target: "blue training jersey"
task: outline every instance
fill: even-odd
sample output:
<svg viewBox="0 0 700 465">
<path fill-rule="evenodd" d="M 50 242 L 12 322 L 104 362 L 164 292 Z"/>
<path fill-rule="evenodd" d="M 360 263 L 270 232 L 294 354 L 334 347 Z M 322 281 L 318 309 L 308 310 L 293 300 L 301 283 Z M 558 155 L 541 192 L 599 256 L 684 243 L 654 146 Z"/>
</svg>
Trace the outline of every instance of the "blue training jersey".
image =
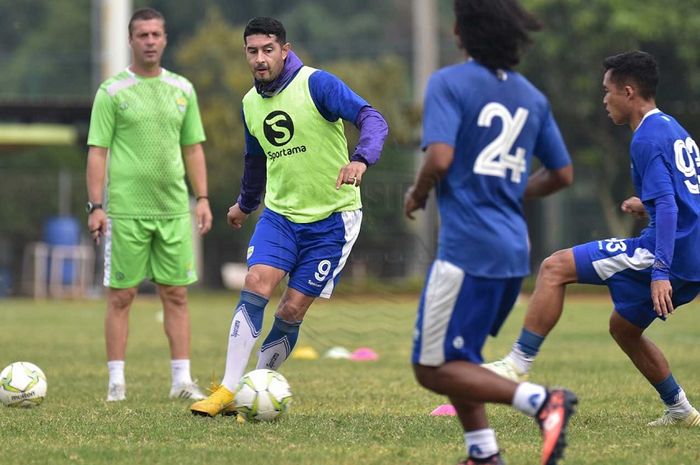
<svg viewBox="0 0 700 465">
<path fill-rule="evenodd" d="M 656 245 L 656 233 L 655 220 L 656 214 L 655 199 L 667 195 L 673 195 L 678 209 L 674 251 L 670 271 L 671 275 L 690 281 L 700 281 L 700 175 L 700 151 L 696 143 L 682 126 L 673 117 L 656 110 L 647 114 L 633 135 L 630 147 L 633 184 L 638 196 L 644 204 L 651 219 L 649 226 L 642 231 L 643 245 L 653 252 Z"/>
<path fill-rule="evenodd" d="M 438 247 L 438 258 L 456 264 L 472 276 L 492 278 L 522 277 L 529 274 L 529 241 L 522 203 L 533 154 L 549 169 L 559 169 L 569 165 L 571 161 L 546 97 L 523 76 L 512 71 L 495 73 L 473 60 L 438 70 L 430 79 L 426 92 L 423 123 L 423 149 L 434 143 L 446 143 L 454 148 L 454 160 L 446 175 L 436 188 L 441 223 Z"/>
</svg>

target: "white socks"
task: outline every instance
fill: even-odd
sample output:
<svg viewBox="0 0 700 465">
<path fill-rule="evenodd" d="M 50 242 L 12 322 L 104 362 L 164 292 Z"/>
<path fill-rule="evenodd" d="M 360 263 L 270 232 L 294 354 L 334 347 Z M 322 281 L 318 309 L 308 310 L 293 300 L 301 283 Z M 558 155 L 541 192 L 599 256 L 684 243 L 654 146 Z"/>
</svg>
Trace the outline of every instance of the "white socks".
<svg viewBox="0 0 700 465">
<path fill-rule="evenodd" d="M 113 385 L 118 384 L 125 385 L 125 377 L 124 373 L 125 361 L 121 360 L 116 360 L 112 361 L 108 361 L 107 364 L 109 375 L 109 385 Z"/>
<path fill-rule="evenodd" d="M 190 384 L 193 382 L 191 377 L 190 370 L 190 359 L 172 359 L 171 363 L 172 385 L 175 386 L 179 384 Z"/>
<path fill-rule="evenodd" d="M 683 389 L 681 389 L 678 395 L 674 404 L 670 405 L 665 405 L 671 415 L 675 417 L 685 418 L 693 409 L 692 405 L 689 402 Z"/>
<path fill-rule="evenodd" d="M 256 330 L 245 309 L 239 310 L 235 314 L 232 320 L 229 338 L 224 376 L 221 384 L 233 393 L 237 385 L 244 372 L 253 348 L 260 334 L 260 329 Z"/>
<path fill-rule="evenodd" d="M 516 391 L 511 405 L 518 410 L 531 417 L 535 416 L 542 405 L 545 401 L 547 396 L 547 390 L 542 386 L 527 382 L 520 383 Z"/>
<path fill-rule="evenodd" d="M 499 451 L 494 430 L 489 428 L 465 432 L 464 435 L 467 453 L 467 456 L 476 459 L 486 459 L 498 453 Z"/>
<path fill-rule="evenodd" d="M 185 383 L 188 384 L 193 382 L 190 373 L 190 359 L 180 359 L 176 360 L 171 360 L 172 386 Z M 117 360 L 113 361 L 108 361 L 107 364 L 109 375 L 109 384 L 111 385 L 118 384 L 125 385 L 125 361 L 121 360 Z"/>
<path fill-rule="evenodd" d="M 506 357 L 512 362 L 515 367 L 518 374 L 522 375 L 528 373 L 534 361 L 534 357 L 530 356 L 526 354 L 518 347 L 516 342 L 513 346 L 510 352 Z"/>
</svg>

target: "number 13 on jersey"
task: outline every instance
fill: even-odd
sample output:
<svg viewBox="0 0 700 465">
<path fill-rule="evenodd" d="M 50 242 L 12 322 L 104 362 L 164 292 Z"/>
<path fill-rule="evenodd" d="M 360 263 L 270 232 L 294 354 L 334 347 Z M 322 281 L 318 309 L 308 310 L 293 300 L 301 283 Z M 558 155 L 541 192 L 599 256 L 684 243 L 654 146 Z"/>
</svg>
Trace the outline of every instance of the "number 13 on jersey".
<svg viewBox="0 0 700 465">
<path fill-rule="evenodd" d="M 521 183 L 522 173 L 526 172 L 527 166 L 525 149 L 516 147 L 514 154 L 510 153 L 525 124 L 529 113 L 527 109 L 521 107 L 516 110 L 515 115 L 511 115 L 508 109 L 500 103 L 492 102 L 483 107 L 479 115 L 477 124 L 481 127 L 490 127 L 495 117 L 500 119 L 502 124 L 501 130 L 497 137 L 480 152 L 475 161 L 473 171 L 477 174 L 506 178 L 507 170 L 511 170 L 510 180 L 515 183 Z"/>
</svg>

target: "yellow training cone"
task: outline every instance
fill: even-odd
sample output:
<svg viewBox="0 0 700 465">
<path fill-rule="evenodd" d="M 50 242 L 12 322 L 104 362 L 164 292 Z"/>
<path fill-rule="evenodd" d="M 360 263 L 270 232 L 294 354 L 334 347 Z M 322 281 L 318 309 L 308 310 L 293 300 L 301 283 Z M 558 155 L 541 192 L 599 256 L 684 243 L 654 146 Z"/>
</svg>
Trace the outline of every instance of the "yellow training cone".
<svg viewBox="0 0 700 465">
<path fill-rule="evenodd" d="M 315 360 L 319 358 L 317 351 L 313 347 L 309 346 L 297 346 L 291 355 L 291 359 L 311 360 Z"/>
</svg>

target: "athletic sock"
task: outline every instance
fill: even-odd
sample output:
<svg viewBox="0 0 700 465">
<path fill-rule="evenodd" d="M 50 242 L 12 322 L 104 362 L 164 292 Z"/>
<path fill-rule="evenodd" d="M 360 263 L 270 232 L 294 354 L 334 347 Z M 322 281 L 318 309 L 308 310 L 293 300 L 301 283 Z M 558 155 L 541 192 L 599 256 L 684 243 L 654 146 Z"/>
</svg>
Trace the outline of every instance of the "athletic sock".
<svg viewBox="0 0 700 465">
<path fill-rule="evenodd" d="M 109 385 L 118 384 L 125 385 L 125 361 L 121 360 L 115 360 L 111 361 L 108 361 L 107 364 L 109 375 Z"/>
<path fill-rule="evenodd" d="M 274 324 L 262 345 L 258 355 L 258 360 L 256 368 L 265 368 L 277 370 L 281 365 L 290 355 L 297 341 L 300 327 L 302 321 L 289 322 L 275 316 Z"/>
<path fill-rule="evenodd" d="M 486 459 L 498 453 L 499 451 L 494 430 L 489 428 L 470 431 L 465 431 L 464 435 L 467 453 L 468 457 L 476 459 Z"/>
<path fill-rule="evenodd" d="M 694 408 L 690 403 L 687 398 L 685 393 L 681 387 L 681 389 L 675 401 L 672 405 L 667 405 L 668 410 L 672 415 L 684 418 L 691 413 Z"/>
<path fill-rule="evenodd" d="M 681 391 L 681 388 L 676 381 L 672 374 L 669 375 L 662 381 L 660 383 L 654 384 L 654 389 L 658 392 L 660 397 L 664 404 L 669 405 L 675 404 Z"/>
<path fill-rule="evenodd" d="M 264 310 L 269 300 L 249 291 L 243 290 L 232 320 L 229 336 L 225 371 L 222 383 L 229 391 L 234 391 L 246 368 L 253 347 L 261 332 Z"/>
<path fill-rule="evenodd" d="M 652 386 L 657 390 L 661 399 L 670 413 L 674 415 L 685 416 L 690 413 L 693 408 L 688 401 L 685 393 L 675 380 L 671 373 L 666 379 Z"/>
<path fill-rule="evenodd" d="M 522 382 L 517 388 L 511 405 L 518 410 L 531 417 L 535 416 L 547 398 L 547 392 L 544 386 L 539 385 L 527 382 Z"/>
<path fill-rule="evenodd" d="M 514 344 L 508 356 L 516 366 L 519 372 L 523 374 L 528 373 L 535 358 L 539 351 L 541 345 L 545 338 L 522 327 L 521 333 L 518 339 Z"/>
<path fill-rule="evenodd" d="M 190 359 L 171 359 L 171 365 L 172 385 L 174 386 L 180 384 L 190 384 L 193 382 L 191 377 L 190 370 Z"/>
</svg>

